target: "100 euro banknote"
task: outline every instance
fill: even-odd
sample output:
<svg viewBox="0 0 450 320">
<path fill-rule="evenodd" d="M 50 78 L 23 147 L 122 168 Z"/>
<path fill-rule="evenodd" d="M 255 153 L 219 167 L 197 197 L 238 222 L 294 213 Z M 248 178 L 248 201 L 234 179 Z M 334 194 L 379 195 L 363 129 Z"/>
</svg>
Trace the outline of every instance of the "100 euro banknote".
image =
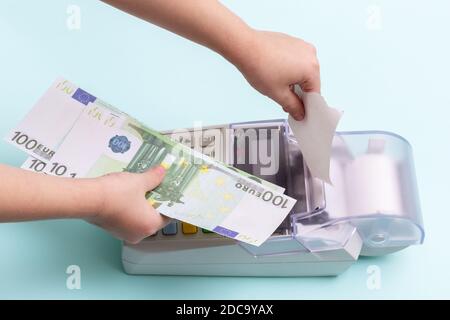
<svg viewBox="0 0 450 320">
<path fill-rule="evenodd" d="M 36 172 L 45 172 L 49 165 L 56 169 L 51 161 L 55 152 L 82 112 L 87 105 L 92 103 L 113 110 L 117 113 L 124 115 L 125 114 L 112 106 L 88 93 L 66 79 L 58 78 L 37 102 L 24 118 L 4 139 L 11 144 L 30 155 L 20 167 L 24 169 Z M 264 180 L 258 178 L 258 181 L 266 187 L 279 192 L 284 192 L 284 188 Z M 256 178 L 247 173 L 234 168 L 236 171 L 245 176 L 255 179 Z"/>
<path fill-rule="evenodd" d="M 106 173 L 123 171 L 142 172 L 155 165 L 162 165 L 167 169 L 166 177 L 160 186 L 148 194 L 148 202 L 164 215 L 193 224 L 229 237 L 255 245 L 259 245 L 265 241 L 280 224 L 295 204 L 295 200 L 274 189 L 257 182 L 221 163 L 192 150 L 149 128 L 122 112 L 99 100 L 94 96 L 66 81 L 57 81 L 38 103 L 39 108 L 35 108 L 7 138 L 10 142 L 19 146 L 45 164 L 43 171 L 48 174 L 71 177 L 96 177 Z M 55 114 L 53 119 L 43 119 L 38 125 L 34 119 L 43 114 Z M 74 108 L 71 101 L 66 104 L 66 99 L 78 101 L 78 105 Z M 55 136 L 51 134 L 53 125 L 57 127 Z M 58 103 L 49 103 L 53 95 Z M 44 120 L 55 120 L 54 124 Z M 27 141 L 21 136 L 27 135 Z M 64 112 L 70 111 L 66 117 Z"/>
</svg>

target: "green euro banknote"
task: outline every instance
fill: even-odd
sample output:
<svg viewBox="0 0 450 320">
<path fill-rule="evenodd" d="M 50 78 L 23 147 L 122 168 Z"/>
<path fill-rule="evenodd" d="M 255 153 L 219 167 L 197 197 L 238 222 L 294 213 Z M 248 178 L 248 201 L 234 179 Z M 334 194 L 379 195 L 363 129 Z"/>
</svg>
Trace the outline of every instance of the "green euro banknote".
<svg viewBox="0 0 450 320">
<path fill-rule="evenodd" d="M 163 165 L 167 172 L 163 182 L 159 187 L 148 193 L 148 202 L 164 215 L 213 231 L 222 235 L 258 246 L 266 240 L 286 217 L 296 201 L 273 187 L 252 179 L 253 177 L 193 150 L 149 128 L 131 117 L 65 80 L 57 80 L 53 86 L 24 120 L 6 139 L 34 157 L 27 160 L 29 166 L 40 164 L 39 170 L 48 174 L 78 178 L 83 177 L 95 177 L 112 172 L 142 172 L 155 165 Z M 54 118 L 55 124 L 47 122 L 48 118 L 38 111 L 48 114 L 60 114 Z M 52 136 L 53 124 L 58 137 Z M 56 95 L 57 104 L 52 102 L 52 95 Z M 68 119 L 64 116 L 66 110 L 70 110 Z M 73 107 L 73 100 L 77 100 L 79 105 Z"/>
<path fill-rule="evenodd" d="M 86 106 L 91 103 L 105 107 L 119 113 L 124 113 L 98 98 L 92 99 L 92 96 L 66 79 L 58 78 L 37 102 L 24 118 L 5 138 L 6 141 L 30 155 L 20 167 L 24 169 L 37 172 L 43 172 L 60 144 L 72 127 Z M 256 180 L 265 186 L 273 190 L 280 192 L 284 192 L 284 188 L 262 179 L 257 178 L 243 171 L 233 168 L 243 175 Z"/>
</svg>

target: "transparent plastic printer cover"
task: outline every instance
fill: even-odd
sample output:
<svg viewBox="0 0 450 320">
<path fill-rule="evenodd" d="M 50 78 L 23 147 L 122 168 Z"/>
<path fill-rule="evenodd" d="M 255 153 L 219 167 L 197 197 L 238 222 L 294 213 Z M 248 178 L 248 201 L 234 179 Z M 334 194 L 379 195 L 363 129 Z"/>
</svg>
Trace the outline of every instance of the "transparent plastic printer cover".
<svg viewBox="0 0 450 320">
<path fill-rule="evenodd" d="M 373 255 L 382 254 L 401 249 L 410 245 L 423 243 L 424 232 L 411 146 L 404 138 L 392 133 L 377 131 L 368 132 L 344 132 L 336 135 L 333 142 L 331 166 L 331 179 L 334 186 L 324 185 L 327 201 L 327 208 L 324 212 L 328 215 L 329 223 L 335 224 L 348 221 L 355 225 L 364 242 L 361 255 Z"/>
<path fill-rule="evenodd" d="M 231 124 L 232 154 L 229 158 L 234 166 L 286 188 L 286 193 L 299 201 L 271 238 L 259 247 L 238 243 L 245 249 L 255 256 L 293 253 L 303 251 L 315 252 L 343 248 L 357 231 L 364 242 L 361 254 L 370 255 L 382 254 L 422 242 L 424 235 L 410 144 L 401 137 L 392 133 L 375 131 L 365 132 L 347 132 L 337 133 L 333 141 L 330 174 L 333 185 L 328 185 L 317 179 L 312 178 L 304 162 L 296 140 L 285 120 L 273 120 L 244 123 Z"/>
</svg>

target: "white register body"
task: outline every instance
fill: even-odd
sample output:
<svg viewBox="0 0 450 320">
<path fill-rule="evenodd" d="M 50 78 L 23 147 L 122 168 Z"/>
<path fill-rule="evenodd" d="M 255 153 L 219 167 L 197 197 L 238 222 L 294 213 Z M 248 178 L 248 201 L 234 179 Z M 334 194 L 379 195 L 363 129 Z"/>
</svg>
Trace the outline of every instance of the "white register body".
<svg viewBox="0 0 450 320">
<path fill-rule="evenodd" d="M 320 276 L 337 275 L 345 271 L 362 255 L 382 255 L 394 252 L 414 244 L 421 244 L 425 238 L 413 162 L 411 146 L 405 139 L 395 134 L 381 131 L 337 132 L 333 139 L 330 170 L 331 185 L 312 177 L 305 164 L 297 142 L 286 120 L 269 120 L 264 121 L 230 124 L 176 132 L 172 137 L 228 164 L 285 188 L 285 194 L 297 199 L 297 203 L 283 223 L 263 245 L 257 247 L 220 236 L 180 222 L 174 221 L 156 234 L 135 245 L 123 244 L 122 259 L 125 271 L 131 274 L 209 275 L 238 276 Z M 174 132 L 166 132 L 169 136 Z"/>
</svg>

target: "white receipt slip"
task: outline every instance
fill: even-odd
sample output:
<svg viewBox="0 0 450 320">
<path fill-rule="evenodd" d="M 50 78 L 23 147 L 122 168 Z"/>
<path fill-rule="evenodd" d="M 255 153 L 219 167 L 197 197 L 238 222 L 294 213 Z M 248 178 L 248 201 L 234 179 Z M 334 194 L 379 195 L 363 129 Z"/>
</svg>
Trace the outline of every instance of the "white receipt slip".
<svg viewBox="0 0 450 320">
<path fill-rule="evenodd" d="M 298 121 L 289 116 L 288 120 L 290 128 L 297 140 L 307 166 L 310 170 L 312 176 L 320 179 L 327 183 L 331 184 L 330 175 L 330 162 L 332 142 L 336 129 L 338 123 L 343 113 L 336 109 L 329 107 L 323 97 L 318 93 L 311 92 L 307 93 L 300 93 L 296 85 L 295 90 L 302 100 L 305 108 L 305 116 L 303 120 Z"/>
</svg>

